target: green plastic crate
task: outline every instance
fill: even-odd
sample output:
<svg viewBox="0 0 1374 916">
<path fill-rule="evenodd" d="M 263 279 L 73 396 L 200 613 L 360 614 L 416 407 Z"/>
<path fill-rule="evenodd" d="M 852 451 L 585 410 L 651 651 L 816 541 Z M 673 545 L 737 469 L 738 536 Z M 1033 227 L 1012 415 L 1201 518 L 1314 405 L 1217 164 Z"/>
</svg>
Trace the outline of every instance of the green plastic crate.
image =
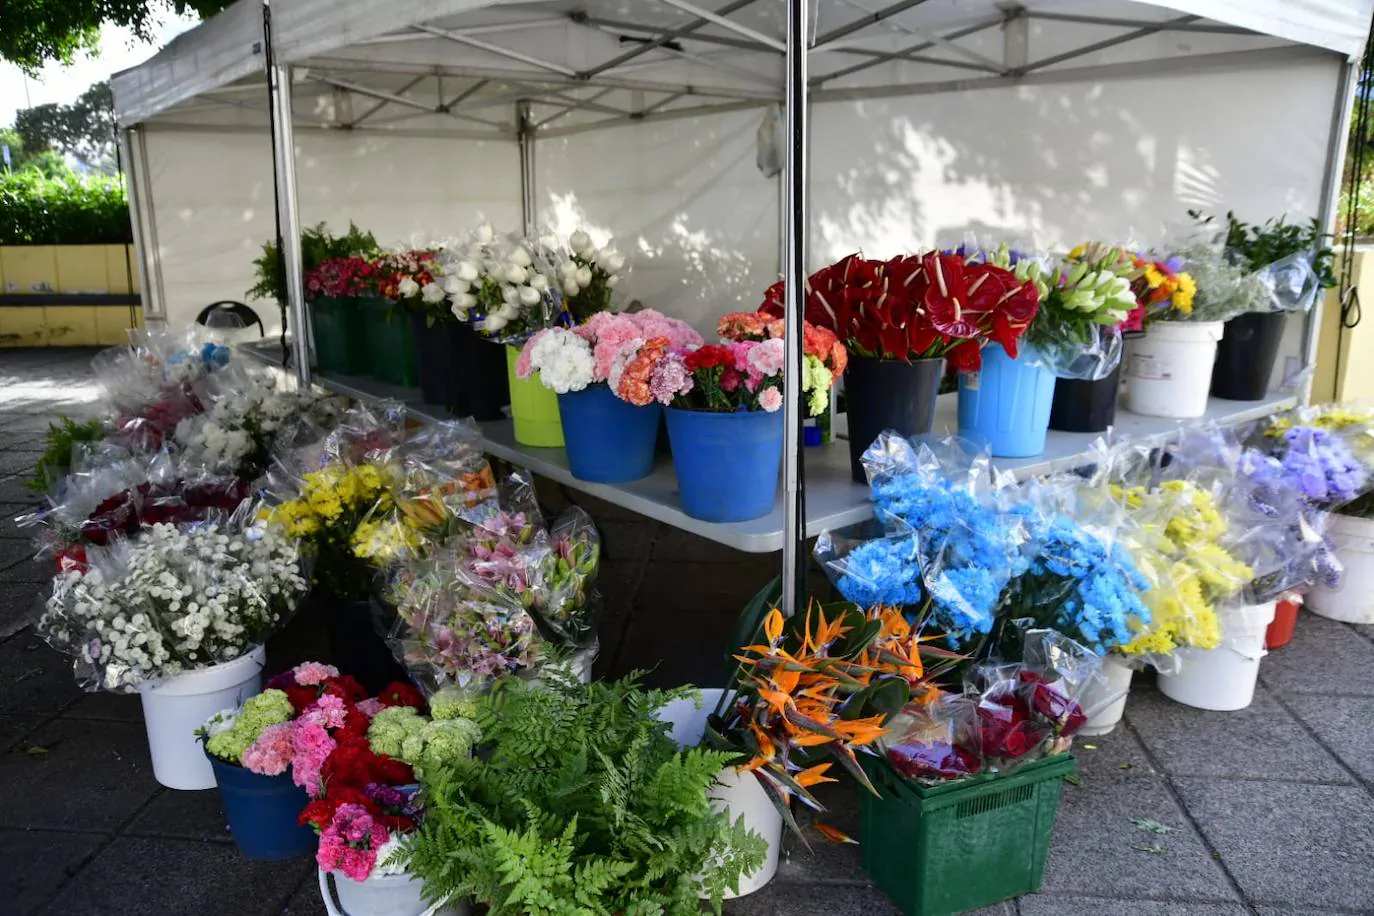
<svg viewBox="0 0 1374 916">
<path fill-rule="evenodd" d="M 358 299 L 323 297 L 310 301 L 317 363 L 322 370 L 351 375 L 366 375 L 370 368 L 368 337 L 365 315 Z"/>
<path fill-rule="evenodd" d="M 866 759 L 863 765 L 883 797 L 860 792 L 860 832 L 864 866 L 876 885 L 909 916 L 947 916 L 1039 890 L 1064 778 L 1076 772 L 1075 758 L 1066 753 L 1022 766 L 1006 775 L 986 776 L 928 787 L 904 783 L 882 760 Z"/>
<path fill-rule="evenodd" d="M 418 379 L 412 329 L 409 317 L 390 301 L 380 297 L 371 297 L 360 300 L 365 314 L 372 378 L 398 386 L 417 387 Z"/>
</svg>

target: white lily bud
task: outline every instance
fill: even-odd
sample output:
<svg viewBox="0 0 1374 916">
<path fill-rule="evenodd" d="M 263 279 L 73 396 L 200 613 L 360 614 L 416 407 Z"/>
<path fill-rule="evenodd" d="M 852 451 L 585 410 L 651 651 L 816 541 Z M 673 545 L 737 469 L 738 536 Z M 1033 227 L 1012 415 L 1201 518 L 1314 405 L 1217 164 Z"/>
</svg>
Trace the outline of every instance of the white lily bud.
<svg viewBox="0 0 1374 916">
<path fill-rule="evenodd" d="M 567 261 L 559 265 L 558 270 L 560 277 L 565 280 L 575 279 L 578 268 L 575 262 Z"/>
<path fill-rule="evenodd" d="M 519 294 L 517 288 L 513 286 L 507 286 L 502 288 L 501 295 L 504 303 L 509 304 L 518 303 L 519 299 Z"/>
<path fill-rule="evenodd" d="M 459 308 L 465 311 L 469 310 L 477 305 L 477 297 L 469 293 L 465 292 L 453 296 L 453 301 L 455 308 Z"/>
<path fill-rule="evenodd" d="M 613 288 L 618 285 L 620 278 L 618 275 L 611 275 L 606 279 L 605 284 L 608 288 Z"/>
<path fill-rule="evenodd" d="M 516 245 L 512 250 L 509 258 L 510 262 L 521 267 L 529 267 L 532 263 L 532 258 L 530 252 L 522 245 Z"/>
<path fill-rule="evenodd" d="M 503 276 L 506 281 L 515 284 L 520 284 L 525 282 L 528 277 L 528 272 L 524 266 L 512 263 L 506 267 Z"/>
<path fill-rule="evenodd" d="M 490 244 L 493 240 L 495 236 L 493 228 L 489 223 L 483 222 L 477 228 L 475 234 L 477 240 L 481 245 Z"/>
<path fill-rule="evenodd" d="M 456 301 L 452 305 L 450 310 L 453 315 L 460 320 L 466 320 L 468 317 L 468 309 L 460 306 Z"/>
<path fill-rule="evenodd" d="M 397 292 L 403 298 L 410 298 L 419 293 L 420 287 L 411 277 L 404 277 L 397 285 Z"/>
<path fill-rule="evenodd" d="M 614 249 L 608 249 L 600 253 L 598 260 L 599 265 L 609 273 L 614 274 L 618 273 L 625 265 L 625 259 L 623 255 Z"/>
<path fill-rule="evenodd" d="M 493 333 L 498 332 L 510 322 L 498 314 L 489 314 L 481 323 L 481 329 L 487 333 Z"/>
<path fill-rule="evenodd" d="M 531 287 L 541 294 L 548 291 L 550 287 L 549 279 L 540 273 L 533 273 L 528 282 Z"/>
<path fill-rule="evenodd" d="M 529 286 L 522 286 L 518 288 L 519 290 L 519 298 L 522 305 L 527 306 L 533 306 L 539 303 L 541 297 L 540 292 Z"/>
<path fill-rule="evenodd" d="M 507 321 L 513 320 L 519 317 L 520 313 L 519 305 L 515 303 L 505 303 L 496 313 Z"/>
<path fill-rule="evenodd" d="M 444 289 L 437 283 L 432 282 L 423 287 L 421 292 L 423 301 L 428 304 L 432 304 L 440 302 L 444 300 L 446 296 Z"/>
<path fill-rule="evenodd" d="M 584 266 L 578 268 L 575 275 L 575 281 L 581 287 L 588 287 L 592 282 L 593 277 L 591 268 Z"/>
<path fill-rule="evenodd" d="M 453 296 L 467 293 L 470 288 L 470 283 L 457 276 L 450 276 L 445 278 L 444 286 L 444 290 L 448 295 Z"/>
<path fill-rule="evenodd" d="M 592 243 L 591 239 L 587 233 L 580 229 L 571 234 L 569 241 L 569 245 L 572 251 L 580 255 L 585 253 L 592 247 Z"/>
<path fill-rule="evenodd" d="M 563 286 L 563 292 L 565 297 L 570 298 L 577 296 L 581 292 L 581 287 L 575 282 L 565 282 Z"/>
<path fill-rule="evenodd" d="M 480 273 L 478 265 L 470 261 L 463 261 L 458 266 L 456 270 L 456 276 L 460 279 L 469 283 L 477 280 Z"/>
</svg>

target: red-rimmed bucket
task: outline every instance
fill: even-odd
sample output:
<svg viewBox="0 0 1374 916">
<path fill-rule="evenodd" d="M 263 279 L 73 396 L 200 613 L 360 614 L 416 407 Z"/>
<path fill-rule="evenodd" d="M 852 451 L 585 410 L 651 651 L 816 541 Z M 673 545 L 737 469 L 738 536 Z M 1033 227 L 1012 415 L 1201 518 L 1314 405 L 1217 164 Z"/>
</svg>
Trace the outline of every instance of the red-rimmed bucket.
<svg viewBox="0 0 1374 916">
<path fill-rule="evenodd" d="M 1295 596 L 1291 598 L 1279 601 L 1276 606 L 1275 618 L 1266 630 L 1266 649 L 1271 650 L 1278 649 L 1286 645 L 1292 640 L 1302 600 L 1301 596 Z"/>
</svg>

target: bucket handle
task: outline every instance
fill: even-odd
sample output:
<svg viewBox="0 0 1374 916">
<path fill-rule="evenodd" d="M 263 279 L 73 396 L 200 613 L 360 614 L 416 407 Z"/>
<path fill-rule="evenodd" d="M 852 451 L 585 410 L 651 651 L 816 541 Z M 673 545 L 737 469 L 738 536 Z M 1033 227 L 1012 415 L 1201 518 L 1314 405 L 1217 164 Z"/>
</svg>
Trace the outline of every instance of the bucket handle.
<svg viewBox="0 0 1374 916">
<path fill-rule="evenodd" d="M 350 916 L 344 910 L 337 897 L 331 872 L 327 872 L 323 869 L 317 869 L 318 882 L 320 891 L 328 916 Z M 440 916 L 444 911 L 444 905 L 439 902 L 428 907 L 420 916 Z"/>
</svg>

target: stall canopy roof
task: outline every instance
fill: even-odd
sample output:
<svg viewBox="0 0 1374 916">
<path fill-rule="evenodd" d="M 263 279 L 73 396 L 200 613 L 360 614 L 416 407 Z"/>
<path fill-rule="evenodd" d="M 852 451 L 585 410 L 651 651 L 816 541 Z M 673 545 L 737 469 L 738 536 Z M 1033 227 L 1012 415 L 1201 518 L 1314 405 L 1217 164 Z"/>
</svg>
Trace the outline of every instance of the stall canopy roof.
<svg viewBox="0 0 1374 916">
<path fill-rule="evenodd" d="M 628 119 L 673 117 L 782 100 L 785 4 L 780 0 L 394 0 L 272 0 L 275 53 L 297 68 L 297 82 L 319 91 L 296 109 L 297 119 L 319 118 L 320 126 L 394 130 L 448 125 L 458 131 L 509 134 L 514 101 L 531 100 L 534 127 L 556 131 L 580 130 Z M 1374 0 L 893 0 L 814 0 L 811 9 L 811 86 L 814 100 L 835 100 L 1099 77 L 1111 72 L 1168 72 L 1234 65 L 1242 61 L 1322 54 L 1359 55 L 1368 31 Z M 112 78 L 118 120 L 126 127 L 152 119 L 208 124 L 237 123 L 266 111 L 261 0 L 243 0 L 175 40 L 150 60 Z"/>
</svg>

